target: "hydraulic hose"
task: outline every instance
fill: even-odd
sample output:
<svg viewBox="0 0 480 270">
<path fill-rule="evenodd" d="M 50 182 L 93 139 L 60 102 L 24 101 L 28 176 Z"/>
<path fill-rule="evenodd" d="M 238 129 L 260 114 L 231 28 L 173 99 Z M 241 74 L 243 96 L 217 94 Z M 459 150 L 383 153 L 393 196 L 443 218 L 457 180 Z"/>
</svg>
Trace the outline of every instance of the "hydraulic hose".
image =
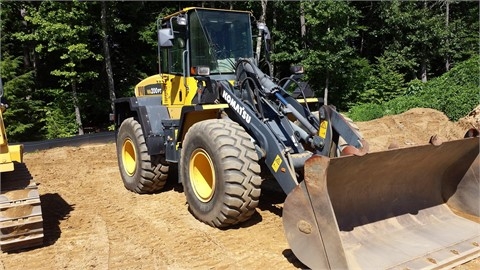
<svg viewBox="0 0 480 270">
<path fill-rule="evenodd" d="M 251 63 L 248 59 L 241 58 L 238 62 L 236 67 L 237 73 L 237 77 L 244 71 L 256 75 L 258 80 L 260 84 L 263 88 L 262 90 L 267 94 L 273 94 L 285 107 L 287 109 L 282 112 L 291 112 L 305 127 L 309 131 L 310 135 L 316 135 L 317 129 L 299 112 L 281 95 L 280 91 L 281 87 L 276 84 L 265 74 L 256 66 Z"/>
</svg>

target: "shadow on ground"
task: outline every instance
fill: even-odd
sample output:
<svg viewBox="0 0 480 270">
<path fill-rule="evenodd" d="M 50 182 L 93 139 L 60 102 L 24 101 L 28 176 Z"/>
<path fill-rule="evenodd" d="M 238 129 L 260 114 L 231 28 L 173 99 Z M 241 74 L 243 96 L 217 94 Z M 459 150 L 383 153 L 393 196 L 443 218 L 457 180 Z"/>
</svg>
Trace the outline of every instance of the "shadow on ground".
<svg viewBox="0 0 480 270">
<path fill-rule="evenodd" d="M 70 215 L 70 211 L 74 210 L 74 206 L 67 203 L 59 194 L 55 193 L 49 193 L 40 196 L 43 217 L 44 235 L 44 246 L 49 246 L 54 244 L 61 236 L 60 223 L 62 220 L 66 220 Z"/>
</svg>

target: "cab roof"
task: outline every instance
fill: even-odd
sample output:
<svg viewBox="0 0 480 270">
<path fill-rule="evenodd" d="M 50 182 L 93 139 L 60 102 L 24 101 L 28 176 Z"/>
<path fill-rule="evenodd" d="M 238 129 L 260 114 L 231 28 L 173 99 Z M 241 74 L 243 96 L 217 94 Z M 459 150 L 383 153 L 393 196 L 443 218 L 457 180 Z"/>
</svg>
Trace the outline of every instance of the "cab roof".
<svg viewBox="0 0 480 270">
<path fill-rule="evenodd" d="M 250 11 L 233 10 L 221 9 L 210 8 L 196 7 L 188 7 L 169 15 L 164 17 L 162 20 L 163 21 L 168 20 L 173 17 L 177 16 L 181 14 L 185 14 L 192 10 L 208 10 L 217 11 L 228 12 L 245 13 L 252 14 L 252 12 Z"/>
</svg>

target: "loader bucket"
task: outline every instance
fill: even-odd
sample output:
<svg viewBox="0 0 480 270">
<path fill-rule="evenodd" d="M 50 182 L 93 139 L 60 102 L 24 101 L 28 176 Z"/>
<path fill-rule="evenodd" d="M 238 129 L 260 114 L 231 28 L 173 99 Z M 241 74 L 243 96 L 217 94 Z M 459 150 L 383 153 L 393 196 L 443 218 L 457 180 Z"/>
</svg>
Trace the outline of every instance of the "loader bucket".
<svg viewBox="0 0 480 270">
<path fill-rule="evenodd" d="M 293 252 L 299 260 L 311 269 L 435 269 L 450 268 L 480 256 L 480 221 L 479 138 L 470 138 L 442 143 L 436 146 L 428 145 L 370 153 L 363 156 L 354 156 L 331 158 L 315 155 L 305 162 L 305 179 L 286 198 L 283 211 L 283 221 L 287 240 Z"/>
</svg>

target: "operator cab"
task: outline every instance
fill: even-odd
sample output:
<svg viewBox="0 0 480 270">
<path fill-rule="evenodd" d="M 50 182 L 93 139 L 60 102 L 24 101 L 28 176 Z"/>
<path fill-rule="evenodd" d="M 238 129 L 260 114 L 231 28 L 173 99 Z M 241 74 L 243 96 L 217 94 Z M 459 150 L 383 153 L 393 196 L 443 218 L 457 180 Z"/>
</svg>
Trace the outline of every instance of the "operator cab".
<svg viewBox="0 0 480 270">
<path fill-rule="evenodd" d="M 159 73 L 144 79 L 135 86 L 135 97 L 150 96 L 162 96 L 158 103 L 168 108 L 169 114 L 172 119 L 178 119 L 184 106 L 197 104 L 201 101 L 197 96 L 198 88 L 196 76 L 201 75 L 195 71 L 209 69 L 209 77 L 216 81 L 226 80 L 233 82 L 235 78 L 235 63 L 240 58 L 254 59 L 251 23 L 251 13 L 243 11 L 221 10 L 205 8 L 191 7 L 177 12 L 157 21 L 158 33 L 158 47 Z"/>
<path fill-rule="evenodd" d="M 164 19 L 162 23 L 162 28 L 159 32 L 160 61 L 161 63 L 160 68 L 161 72 L 171 74 L 181 74 L 186 77 L 192 76 L 191 71 L 191 67 L 204 66 L 210 67 L 210 76 L 232 74 L 234 74 L 234 66 L 236 61 L 240 58 L 253 58 L 252 34 L 251 30 L 250 13 L 241 11 L 230 11 L 200 8 L 187 8 Z M 170 32 L 170 36 L 161 34 Z"/>
</svg>

